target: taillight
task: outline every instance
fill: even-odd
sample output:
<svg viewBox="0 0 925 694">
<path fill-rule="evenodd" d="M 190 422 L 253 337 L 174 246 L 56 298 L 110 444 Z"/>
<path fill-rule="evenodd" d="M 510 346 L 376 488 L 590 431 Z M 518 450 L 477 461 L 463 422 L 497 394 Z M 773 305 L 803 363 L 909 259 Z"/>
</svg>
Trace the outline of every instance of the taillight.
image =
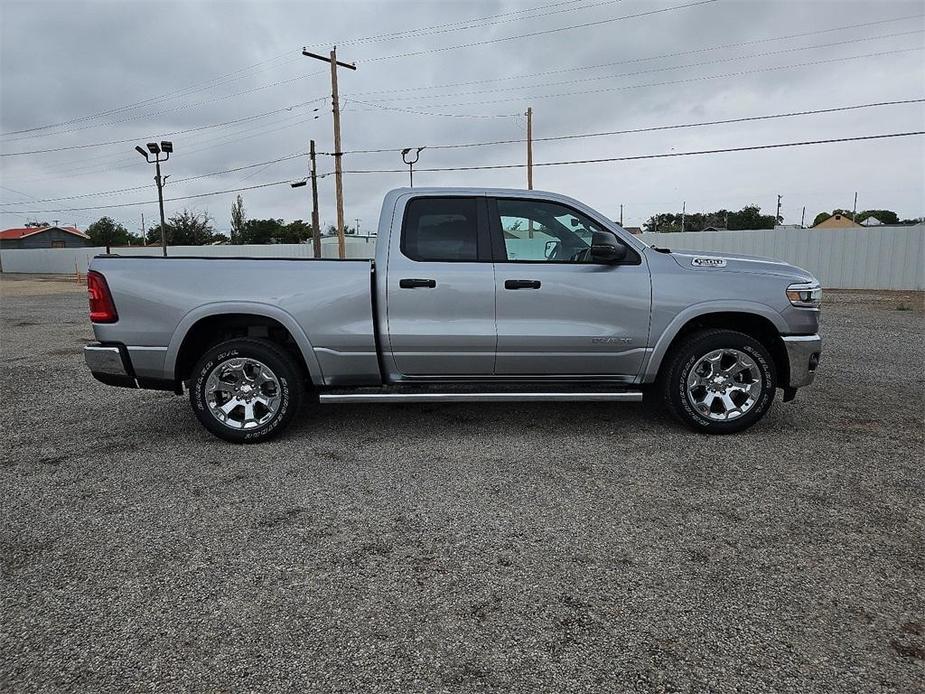
<svg viewBox="0 0 925 694">
<path fill-rule="evenodd" d="M 113 323 L 117 321 L 118 317 L 108 285 L 103 275 L 95 271 L 88 271 L 87 276 L 87 284 L 91 322 L 98 323 Z"/>
</svg>

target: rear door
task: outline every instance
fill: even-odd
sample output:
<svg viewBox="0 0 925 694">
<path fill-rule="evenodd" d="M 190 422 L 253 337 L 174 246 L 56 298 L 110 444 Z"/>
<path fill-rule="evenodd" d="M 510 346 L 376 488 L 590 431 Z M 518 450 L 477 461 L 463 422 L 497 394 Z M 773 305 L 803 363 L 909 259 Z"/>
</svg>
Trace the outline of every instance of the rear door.
<svg viewBox="0 0 925 694">
<path fill-rule="evenodd" d="M 495 282 L 491 255 L 486 197 L 480 196 L 424 196 L 411 198 L 406 202 L 400 232 L 390 236 L 386 287 L 388 338 L 392 359 L 400 374 L 408 376 L 488 376 L 492 374 L 496 349 Z"/>
<path fill-rule="evenodd" d="M 587 377 L 599 376 L 620 381 L 633 381 L 638 374 L 647 351 L 651 294 L 649 273 L 643 257 L 627 244 L 628 256 L 619 264 L 599 264 L 590 259 L 592 233 L 606 228 L 583 213 L 562 203 L 524 198 L 489 199 L 495 257 L 498 346 L 495 371 L 498 376 Z"/>
</svg>

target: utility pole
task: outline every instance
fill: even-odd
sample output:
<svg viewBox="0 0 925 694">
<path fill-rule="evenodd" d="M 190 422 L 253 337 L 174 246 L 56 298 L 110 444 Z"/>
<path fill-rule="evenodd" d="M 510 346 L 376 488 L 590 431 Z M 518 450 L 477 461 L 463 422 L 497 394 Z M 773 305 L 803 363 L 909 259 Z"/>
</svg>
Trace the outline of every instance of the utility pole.
<svg viewBox="0 0 925 694">
<path fill-rule="evenodd" d="M 782 197 L 779 193 L 777 196 L 777 208 L 775 220 L 775 226 L 781 222 L 781 218 L 780 214 L 781 210 L 781 203 Z"/>
<path fill-rule="evenodd" d="M 310 142 L 310 161 L 311 167 L 310 174 L 312 194 L 312 236 L 313 252 L 314 258 L 318 259 L 322 258 L 319 218 L 318 201 L 317 179 L 315 141 L 312 139 Z"/>
<path fill-rule="evenodd" d="M 685 230 L 685 223 L 686 205 L 686 201 L 683 201 L 682 204 L 681 227 L 682 234 Z"/>
<path fill-rule="evenodd" d="M 854 197 L 854 202 L 852 216 L 852 221 L 856 221 L 857 200 L 858 194 L 859 193 L 855 192 Z"/>
<path fill-rule="evenodd" d="M 358 236 L 360 235 L 360 220 L 359 218 L 355 218 L 355 235 Z"/>
<path fill-rule="evenodd" d="M 806 209 L 805 204 L 802 209 L 801 220 L 801 227 L 805 229 L 805 211 Z"/>
<path fill-rule="evenodd" d="M 622 228 L 623 224 L 623 205 L 621 202 L 620 207 L 620 225 Z"/>
<path fill-rule="evenodd" d="M 533 137 L 532 122 L 532 107 L 528 107 L 526 112 L 527 126 L 527 185 L 529 190 L 533 190 L 533 156 L 532 141 Z"/>
<path fill-rule="evenodd" d="M 344 209 L 342 179 L 342 158 L 340 113 L 338 96 L 337 71 L 338 66 L 356 71 L 356 65 L 337 61 L 336 46 L 330 51 L 329 57 L 311 53 L 303 48 L 302 54 L 307 57 L 329 62 L 331 67 L 332 105 L 334 132 L 335 184 L 337 219 L 338 247 L 338 254 L 340 259 L 345 259 L 344 216 Z"/>
</svg>

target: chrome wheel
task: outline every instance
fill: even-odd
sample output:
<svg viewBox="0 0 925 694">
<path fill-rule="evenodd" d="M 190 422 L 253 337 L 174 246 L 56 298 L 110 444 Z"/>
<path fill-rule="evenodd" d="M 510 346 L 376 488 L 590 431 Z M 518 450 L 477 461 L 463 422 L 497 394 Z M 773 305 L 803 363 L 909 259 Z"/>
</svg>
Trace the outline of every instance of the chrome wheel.
<svg viewBox="0 0 925 694">
<path fill-rule="evenodd" d="M 205 387 L 205 400 L 213 417 L 227 427 L 234 429 L 249 429 L 261 426 L 272 420 L 279 410 L 281 402 L 281 390 L 278 378 L 265 364 L 255 359 L 247 358 L 237 358 L 220 363 L 209 373 Z"/>
<path fill-rule="evenodd" d="M 758 366 L 752 357 L 739 349 L 716 349 L 699 358 L 687 376 L 687 398 L 699 414 L 712 420 L 725 421 L 737 418 L 748 412 L 756 403 L 762 391 L 763 385 L 763 377 Z"/>
</svg>

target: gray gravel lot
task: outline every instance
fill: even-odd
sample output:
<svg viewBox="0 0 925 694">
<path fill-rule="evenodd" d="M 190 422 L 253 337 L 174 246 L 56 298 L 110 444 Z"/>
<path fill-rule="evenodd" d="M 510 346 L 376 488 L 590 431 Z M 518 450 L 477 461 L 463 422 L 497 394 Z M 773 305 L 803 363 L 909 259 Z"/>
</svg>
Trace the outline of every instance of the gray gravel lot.
<svg viewBox="0 0 925 694">
<path fill-rule="evenodd" d="M 270 444 L 240 448 L 211 437 L 197 424 L 184 397 L 112 388 L 94 382 L 82 363 L 81 346 L 91 337 L 83 288 L 69 284 L 3 279 L 0 287 L 2 415 L 0 538 L 0 689 L 7 691 L 165 692 L 314 691 L 337 692 L 577 691 L 700 692 L 925 692 L 925 492 L 923 398 L 925 312 L 922 295 L 828 293 L 824 319 L 825 352 L 818 382 L 743 436 L 704 438 L 634 405 L 576 404 L 315 407 L 284 437 Z"/>
</svg>

